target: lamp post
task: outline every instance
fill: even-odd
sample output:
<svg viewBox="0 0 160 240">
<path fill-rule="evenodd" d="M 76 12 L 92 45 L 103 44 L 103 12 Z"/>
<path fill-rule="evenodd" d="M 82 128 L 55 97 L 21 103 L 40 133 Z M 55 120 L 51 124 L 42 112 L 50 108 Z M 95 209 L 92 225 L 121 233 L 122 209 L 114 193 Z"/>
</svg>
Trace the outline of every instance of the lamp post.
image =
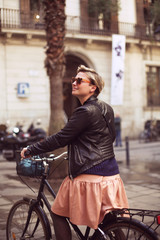
<svg viewBox="0 0 160 240">
<path fill-rule="evenodd" d="M 159 24 L 154 33 L 154 34 L 157 41 L 160 41 L 160 26 Z"/>
</svg>

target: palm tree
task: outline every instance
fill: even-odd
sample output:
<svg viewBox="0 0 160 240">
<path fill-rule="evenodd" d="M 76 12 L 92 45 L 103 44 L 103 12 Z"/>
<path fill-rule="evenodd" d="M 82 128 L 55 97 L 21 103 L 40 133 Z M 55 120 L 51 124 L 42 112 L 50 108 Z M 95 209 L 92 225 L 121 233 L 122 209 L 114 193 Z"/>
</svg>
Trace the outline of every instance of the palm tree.
<svg viewBox="0 0 160 240">
<path fill-rule="evenodd" d="M 50 82 L 50 115 L 49 132 L 48 130 L 49 135 L 54 133 L 61 129 L 64 124 L 63 101 L 63 83 L 62 81 L 65 69 L 64 45 L 65 31 L 65 0 L 43 0 L 44 6 L 45 16 L 44 18 L 45 22 L 46 38 L 47 42 L 46 51 L 45 67 L 46 67 Z"/>
</svg>

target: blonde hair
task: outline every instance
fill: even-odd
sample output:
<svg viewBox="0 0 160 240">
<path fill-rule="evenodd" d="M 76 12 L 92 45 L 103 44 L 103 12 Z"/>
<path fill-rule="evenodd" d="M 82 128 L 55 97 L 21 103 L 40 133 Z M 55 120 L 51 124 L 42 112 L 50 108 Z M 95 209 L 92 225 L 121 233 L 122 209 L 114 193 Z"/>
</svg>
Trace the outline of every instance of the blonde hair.
<svg viewBox="0 0 160 240">
<path fill-rule="evenodd" d="M 87 67 L 83 65 L 80 65 L 77 70 L 77 73 L 81 72 L 85 72 L 85 73 L 90 80 L 92 84 L 94 84 L 97 88 L 94 95 L 98 96 L 99 94 L 102 90 L 104 86 L 104 82 L 100 75 L 93 69 Z"/>
</svg>

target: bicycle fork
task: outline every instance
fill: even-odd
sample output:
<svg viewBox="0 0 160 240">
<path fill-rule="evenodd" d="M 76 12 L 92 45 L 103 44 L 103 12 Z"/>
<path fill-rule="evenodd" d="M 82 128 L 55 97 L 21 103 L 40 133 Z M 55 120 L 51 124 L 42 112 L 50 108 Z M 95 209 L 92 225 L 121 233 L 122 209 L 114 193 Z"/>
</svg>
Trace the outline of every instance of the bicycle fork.
<svg viewBox="0 0 160 240">
<path fill-rule="evenodd" d="M 24 238 L 24 236 L 26 232 L 29 225 L 33 210 L 36 203 L 36 200 L 33 204 L 33 200 L 32 198 L 28 212 L 27 220 L 22 234 L 20 239 L 23 240 Z M 34 228 L 30 237 L 33 237 L 36 230 L 38 226 L 39 222 L 39 218 L 38 217 Z"/>
</svg>

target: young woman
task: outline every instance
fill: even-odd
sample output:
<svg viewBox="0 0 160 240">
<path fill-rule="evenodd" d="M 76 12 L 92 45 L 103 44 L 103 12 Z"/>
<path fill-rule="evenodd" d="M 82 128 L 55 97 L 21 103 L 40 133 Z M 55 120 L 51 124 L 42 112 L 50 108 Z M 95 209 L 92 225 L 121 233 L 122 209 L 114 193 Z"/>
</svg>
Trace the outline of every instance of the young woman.
<svg viewBox="0 0 160 240">
<path fill-rule="evenodd" d="M 72 78 L 72 94 L 78 98 L 81 104 L 81 106 L 76 109 L 66 125 L 60 132 L 49 137 L 42 141 L 23 149 L 21 153 L 23 159 L 26 151 L 28 155 L 35 155 L 46 152 L 52 151 L 58 148 L 68 145 L 68 156 L 69 174 L 64 180 L 60 188 L 56 198 L 52 206 L 53 218 L 56 237 L 57 240 L 71 240 L 71 232 L 68 223 L 64 217 L 69 217 L 71 222 L 77 225 L 86 225 L 96 229 L 107 213 L 113 209 L 129 207 L 123 183 L 119 173 L 118 166 L 115 157 L 113 147 L 113 143 L 115 139 L 114 118 L 113 108 L 104 102 L 97 99 L 98 95 L 104 87 L 104 83 L 102 79 L 95 70 L 86 67 L 82 65 L 78 67 L 76 77 Z"/>
</svg>

